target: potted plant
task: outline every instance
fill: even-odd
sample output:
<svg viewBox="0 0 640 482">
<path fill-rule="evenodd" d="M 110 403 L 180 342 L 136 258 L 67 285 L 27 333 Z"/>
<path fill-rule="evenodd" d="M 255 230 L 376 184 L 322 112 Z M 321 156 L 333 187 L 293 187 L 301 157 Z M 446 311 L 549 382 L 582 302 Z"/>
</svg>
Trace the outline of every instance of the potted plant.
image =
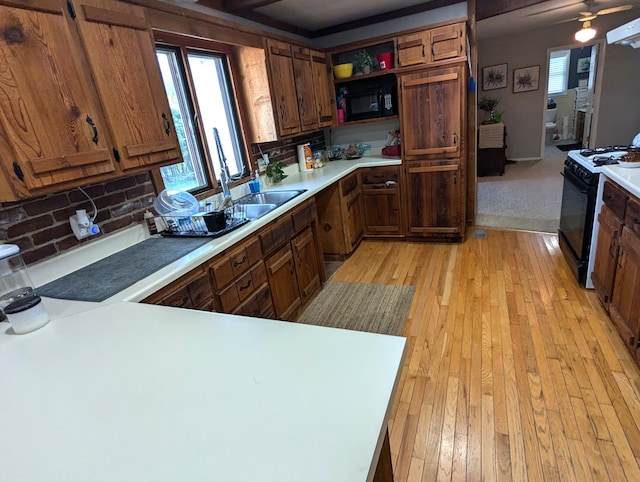
<svg viewBox="0 0 640 482">
<path fill-rule="evenodd" d="M 478 102 L 478 108 L 489 113 L 489 121 L 483 121 L 483 124 L 490 123 L 496 123 L 501 121 L 502 116 L 505 112 L 499 112 L 495 110 L 496 106 L 500 102 L 500 98 L 495 98 L 487 96 L 481 96 Z"/>
<path fill-rule="evenodd" d="M 289 176 L 284 173 L 284 169 L 285 165 L 282 161 L 276 161 L 268 164 L 266 171 L 267 178 L 274 184 L 279 183 L 284 179 Z"/>
<path fill-rule="evenodd" d="M 364 75 L 370 73 L 371 67 L 373 63 L 373 60 L 370 54 L 365 50 L 360 50 L 357 54 L 356 62 L 362 71 Z"/>
</svg>

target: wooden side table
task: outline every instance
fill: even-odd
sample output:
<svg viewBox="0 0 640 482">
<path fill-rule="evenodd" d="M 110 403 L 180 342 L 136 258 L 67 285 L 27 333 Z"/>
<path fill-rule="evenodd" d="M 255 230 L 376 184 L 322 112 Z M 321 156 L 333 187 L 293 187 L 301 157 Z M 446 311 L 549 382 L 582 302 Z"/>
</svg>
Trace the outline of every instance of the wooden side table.
<svg viewBox="0 0 640 482">
<path fill-rule="evenodd" d="M 504 174 L 506 161 L 506 126 L 502 123 L 495 123 L 491 124 L 483 124 L 478 127 L 478 145 L 477 168 L 477 175 L 481 177 L 493 173 Z"/>
</svg>

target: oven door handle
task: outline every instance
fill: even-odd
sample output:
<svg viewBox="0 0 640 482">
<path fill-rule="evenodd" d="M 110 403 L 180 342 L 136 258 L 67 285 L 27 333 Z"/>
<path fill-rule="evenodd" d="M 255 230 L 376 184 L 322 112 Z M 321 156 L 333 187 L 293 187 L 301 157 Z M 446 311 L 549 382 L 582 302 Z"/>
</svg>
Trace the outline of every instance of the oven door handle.
<svg viewBox="0 0 640 482">
<path fill-rule="evenodd" d="M 581 187 L 582 183 L 580 183 L 576 177 L 572 175 L 566 176 L 568 175 L 564 172 L 559 173 L 564 177 L 576 187 L 581 194 L 585 194 L 585 195 L 589 193 L 589 190 Z"/>
</svg>

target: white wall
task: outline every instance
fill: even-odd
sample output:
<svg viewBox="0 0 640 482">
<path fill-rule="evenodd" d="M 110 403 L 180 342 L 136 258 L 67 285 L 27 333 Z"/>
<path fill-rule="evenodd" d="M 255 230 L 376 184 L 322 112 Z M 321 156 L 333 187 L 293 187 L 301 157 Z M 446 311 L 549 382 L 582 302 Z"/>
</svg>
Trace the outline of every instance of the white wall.
<svg viewBox="0 0 640 482">
<path fill-rule="evenodd" d="M 573 35 L 579 26 L 578 22 L 571 22 L 528 31 L 504 37 L 484 38 L 478 41 L 478 55 L 479 77 L 484 66 L 508 63 L 507 88 L 488 91 L 488 94 L 502 98 L 498 109 L 505 112 L 503 119 L 507 127 L 507 158 L 512 159 L 541 158 L 541 141 L 543 134 L 547 65 L 547 50 L 551 48 L 576 46 Z M 640 73 L 640 50 L 625 46 L 607 45 L 604 51 L 604 71 L 596 145 L 627 144 L 633 137 L 630 133 L 640 131 L 640 97 L 637 86 Z M 513 78 L 513 69 L 540 65 L 540 85 L 537 91 L 512 94 Z M 607 31 L 634 19 L 638 12 L 624 12 L 600 17 L 592 24 L 598 31 L 597 38 L 604 38 Z M 478 93 L 482 96 L 482 82 L 478 79 Z M 482 29 L 482 22 L 478 22 L 478 30 Z"/>
</svg>

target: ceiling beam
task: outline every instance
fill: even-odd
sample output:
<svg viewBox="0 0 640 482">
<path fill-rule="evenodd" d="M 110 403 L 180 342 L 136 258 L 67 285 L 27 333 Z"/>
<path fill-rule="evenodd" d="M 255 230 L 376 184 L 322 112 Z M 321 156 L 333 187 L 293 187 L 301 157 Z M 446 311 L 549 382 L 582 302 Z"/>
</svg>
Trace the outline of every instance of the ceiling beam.
<svg viewBox="0 0 640 482">
<path fill-rule="evenodd" d="M 282 0 L 223 0 L 223 7 L 230 12 L 244 12 L 253 10 L 257 8 L 277 3 Z"/>
<path fill-rule="evenodd" d="M 311 32 L 311 37 L 315 38 L 337 33 L 360 27 L 382 22 L 393 19 L 407 16 L 455 4 L 460 3 L 460 0 L 432 0 L 427 2 L 412 6 L 390 11 L 382 14 L 375 15 L 365 18 L 356 20 L 317 30 Z"/>
<path fill-rule="evenodd" d="M 486 1 L 476 1 L 476 15 L 477 13 L 476 21 L 481 20 L 499 15 L 527 7 L 542 3 L 547 0 L 496 0 Z"/>
</svg>

